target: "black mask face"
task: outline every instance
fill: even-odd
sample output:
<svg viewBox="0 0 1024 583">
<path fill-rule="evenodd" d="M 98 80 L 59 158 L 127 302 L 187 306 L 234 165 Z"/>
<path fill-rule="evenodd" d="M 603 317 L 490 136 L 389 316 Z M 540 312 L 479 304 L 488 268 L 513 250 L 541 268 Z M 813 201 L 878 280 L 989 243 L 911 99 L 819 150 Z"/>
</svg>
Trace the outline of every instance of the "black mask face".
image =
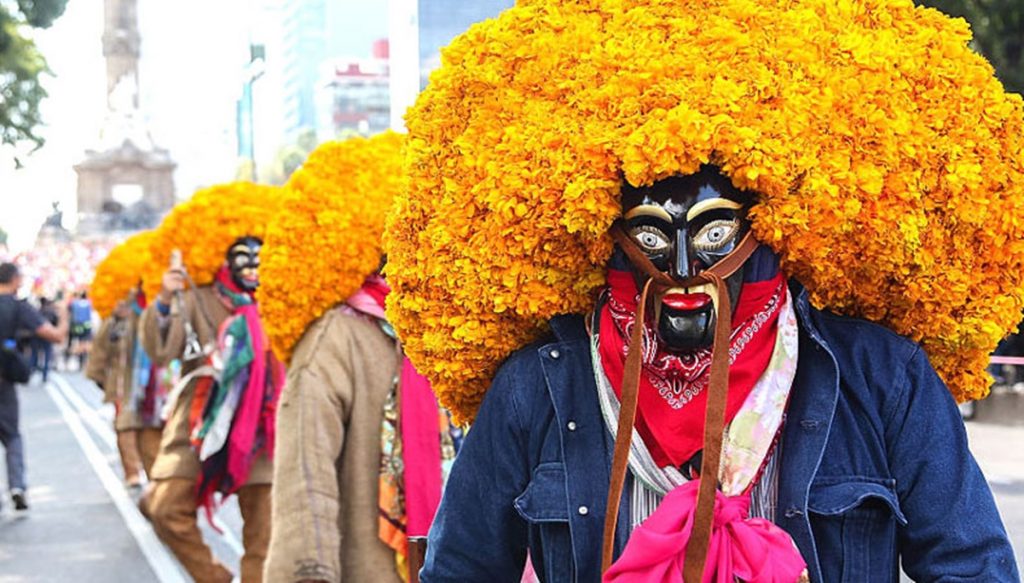
<svg viewBox="0 0 1024 583">
<path fill-rule="evenodd" d="M 623 190 L 622 203 L 627 232 L 656 267 L 676 280 L 682 281 L 693 277 L 717 263 L 737 247 L 750 228 L 745 214 L 754 200 L 750 194 L 737 189 L 715 167 L 705 166 L 697 174 L 666 179 L 648 187 L 634 188 L 627 185 Z M 660 340 L 668 350 L 683 352 L 712 346 L 716 316 L 713 287 L 700 286 L 696 288 L 672 288 L 655 298 L 655 316 Z M 725 280 L 732 306 L 736 306 L 743 281 L 743 268 Z M 639 269 L 633 268 L 639 288 L 647 279 Z"/>
<path fill-rule="evenodd" d="M 260 239 L 253 237 L 244 237 L 238 239 L 232 244 L 227 253 L 227 260 L 232 280 L 240 289 L 250 292 L 255 291 L 259 285 L 258 272 L 260 264 L 259 256 L 262 244 Z"/>
</svg>

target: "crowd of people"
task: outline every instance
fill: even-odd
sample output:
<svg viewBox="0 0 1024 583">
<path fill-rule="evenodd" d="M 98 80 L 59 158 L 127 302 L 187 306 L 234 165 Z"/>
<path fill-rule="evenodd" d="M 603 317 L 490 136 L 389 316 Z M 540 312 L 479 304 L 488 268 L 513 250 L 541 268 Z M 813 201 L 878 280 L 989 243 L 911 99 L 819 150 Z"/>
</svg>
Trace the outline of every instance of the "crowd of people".
<svg viewBox="0 0 1024 583">
<path fill-rule="evenodd" d="M 93 329 L 97 321 L 86 291 L 80 291 L 70 295 L 70 300 L 60 293 L 53 298 L 42 296 L 32 296 L 25 300 L 26 305 L 36 311 L 44 321 L 56 326 L 62 313 L 67 313 L 68 331 L 63 341 L 56 345 L 24 330 L 16 334 L 14 338 L 18 352 L 25 357 L 31 370 L 39 375 L 39 379 L 44 383 L 48 380 L 50 370 L 75 371 L 84 371 L 88 357 L 92 347 Z M 23 278 L 20 267 L 13 263 L 7 263 L 18 270 L 19 276 Z"/>
<path fill-rule="evenodd" d="M 100 262 L 88 296 L 104 321 L 94 336 L 86 372 L 113 405 L 126 486 L 138 492 L 140 509 L 195 582 L 229 582 L 236 576 L 211 553 L 198 524 L 235 495 L 243 520 L 242 582 L 520 582 L 897 581 L 901 569 L 916 581 L 1020 581 L 1014 554 L 985 477 L 972 457 L 956 402 L 980 398 L 989 390 L 988 355 L 1017 324 L 1024 302 L 1024 228 L 1014 218 L 1024 209 L 1024 100 L 1003 90 L 988 64 L 970 50 L 964 24 L 906 0 L 858 3 L 722 0 L 692 11 L 683 2 L 526 1 L 458 37 L 405 121 L 409 131 L 324 143 L 281 188 L 240 182 L 206 188 L 174 208 L 156 229 L 130 237 Z M 0 308 L 19 313 L 0 335 L 25 330 L 46 342 L 60 342 L 74 325 L 60 308 L 54 325 L 10 298 L 18 276 L 0 268 Z M 15 419 L 0 417 L 12 488 L 25 501 Z M 16 394 L 6 380 L 0 398 Z"/>
</svg>

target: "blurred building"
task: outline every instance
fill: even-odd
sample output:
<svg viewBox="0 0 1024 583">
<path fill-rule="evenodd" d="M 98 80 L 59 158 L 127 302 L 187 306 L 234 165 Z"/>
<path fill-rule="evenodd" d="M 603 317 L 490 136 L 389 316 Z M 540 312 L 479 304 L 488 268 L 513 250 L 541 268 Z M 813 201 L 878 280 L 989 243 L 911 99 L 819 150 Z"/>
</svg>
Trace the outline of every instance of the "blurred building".
<svg viewBox="0 0 1024 583">
<path fill-rule="evenodd" d="M 472 2 L 461 0 L 418 0 L 420 85 L 421 89 L 426 86 L 430 72 L 440 66 L 440 50 L 451 42 L 455 37 L 464 32 L 473 24 L 496 16 L 506 9 L 514 6 L 514 0 L 476 0 Z"/>
<path fill-rule="evenodd" d="M 320 142 L 343 136 L 357 134 L 369 136 L 390 128 L 389 45 L 387 39 L 380 39 L 373 43 L 372 56 L 368 59 L 337 59 L 326 63 L 322 70 L 321 80 L 316 89 L 316 99 L 318 112 L 317 135 Z"/>
<path fill-rule="evenodd" d="M 291 0 L 283 3 L 282 26 L 282 55 L 283 77 L 282 82 L 284 106 L 283 110 L 285 140 L 292 140 L 305 130 L 316 129 L 315 87 L 320 76 L 321 65 L 327 57 L 327 0 Z"/>
<path fill-rule="evenodd" d="M 86 150 L 84 159 L 74 167 L 78 177 L 78 232 L 84 236 L 104 231 L 135 230 L 152 227 L 173 206 L 175 199 L 173 176 L 175 165 L 167 151 L 154 145 L 139 108 L 139 52 L 141 41 L 138 23 L 137 0 L 105 0 L 103 51 L 106 61 L 107 83 L 107 111 L 100 138 L 95 148 Z"/>
<path fill-rule="evenodd" d="M 514 0 L 477 0 L 471 3 L 460 0 L 389 0 L 390 76 L 391 114 L 391 127 L 399 131 L 404 128 L 404 114 L 428 82 L 430 73 L 441 65 L 441 49 L 475 23 L 498 16 L 502 11 L 514 5 Z"/>
</svg>

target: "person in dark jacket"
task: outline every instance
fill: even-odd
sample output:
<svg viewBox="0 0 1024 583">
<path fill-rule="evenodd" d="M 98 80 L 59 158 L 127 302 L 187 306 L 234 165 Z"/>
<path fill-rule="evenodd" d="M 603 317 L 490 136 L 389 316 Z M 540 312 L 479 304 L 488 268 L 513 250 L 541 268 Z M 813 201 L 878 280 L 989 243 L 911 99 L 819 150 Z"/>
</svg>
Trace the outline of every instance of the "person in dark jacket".
<svg viewBox="0 0 1024 583">
<path fill-rule="evenodd" d="M 11 263 L 2 263 L 0 267 L 0 341 L 10 342 L 21 332 L 54 344 L 62 343 L 69 331 L 65 312 L 59 312 L 58 325 L 51 324 L 37 311 L 16 296 L 23 280 L 18 267 Z M 16 510 L 28 510 L 26 488 L 24 453 L 19 427 L 19 403 L 15 384 L 0 375 L 0 440 L 5 450 L 9 492 Z"/>
<path fill-rule="evenodd" d="M 1019 581 L 1015 557 L 986 480 L 971 454 L 955 400 L 985 396 L 987 353 L 1016 322 L 1024 300 L 1024 247 L 1013 218 L 1024 195 L 1021 159 L 1024 102 L 1002 89 L 958 22 L 903 0 L 838 5 L 830 0 L 562 2 L 526 1 L 455 40 L 417 105 L 408 111 L 407 188 L 388 221 L 389 317 L 417 368 L 426 372 L 443 405 L 473 425 L 456 460 L 429 536 L 420 582 L 516 582 L 528 556 L 543 582 L 898 582 L 900 569 L 917 581 Z M 920 57 L 939 52 L 943 59 L 925 65 Z"/>
<path fill-rule="evenodd" d="M 968 580 L 1017 581 L 1014 556 L 985 478 L 971 455 L 956 404 L 917 345 L 877 325 L 813 309 L 799 283 L 785 285 L 774 334 L 793 334 L 793 372 L 780 374 L 788 386 L 748 387 L 747 397 L 727 419 L 766 430 L 767 444 L 756 436 L 728 435 L 727 441 L 764 454 L 747 467 L 744 456 L 725 454 L 719 481 L 727 488 L 734 476 L 746 472 L 755 483 L 741 483 L 732 494 L 748 496 L 753 516 L 773 521 L 793 539 L 812 581 L 896 581 L 900 561 L 915 581 L 932 581 L 956 574 Z M 551 321 L 552 336 L 512 355 L 499 371 L 455 465 L 429 543 L 422 581 L 514 581 L 528 549 L 544 581 L 598 581 L 601 543 L 613 448 L 614 420 L 607 411 L 609 367 L 602 366 L 601 337 L 617 316 L 602 318 L 599 306 L 591 316 L 562 316 Z M 659 463 L 687 432 L 698 443 L 703 432 L 681 427 L 678 434 L 666 436 L 637 425 L 633 448 L 663 451 L 637 456 L 619 508 L 619 525 L 640 525 L 668 494 L 640 478 L 667 465 L 682 485 L 699 477 L 700 459 Z M 661 347 L 688 340 L 686 330 L 706 333 L 700 310 L 672 308 L 704 299 L 662 297 L 661 318 L 651 326 L 651 339 Z M 745 264 L 739 304 L 774 260 L 763 248 Z M 657 401 L 640 398 L 638 417 L 671 422 L 671 417 L 657 414 Z M 681 253 L 691 253 L 694 243 L 675 240 L 667 224 L 656 230 Z M 686 209 L 699 202 L 675 195 L 652 207 Z M 615 556 L 622 557 L 631 533 L 625 526 L 616 531 Z M 653 389 L 663 360 L 653 359 L 644 366 L 652 380 L 640 389 Z M 644 229 L 631 229 L 639 239 L 654 231 L 650 216 L 634 215 Z M 712 179 L 687 190 L 676 180 L 673 192 L 710 192 Z M 757 405 L 781 398 L 782 407 L 772 423 L 772 409 Z M 616 302 L 613 282 L 597 305 Z M 629 273 L 629 261 L 617 254 L 612 265 Z M 949 516 L 972 517 L 952 529 Z M 759 376 L 767 380 L 773 373 L 769 364 Z"/>
<path fill-rule="evenodd" d="M 53 343 L 35 335 L 30 341 L 31 358 L 30 363 L 32 370 L 40 372 L 43 384 L 47 382 L 52 363 L 53 351 Z M 43 296 L 40 300 L 39 313 L 47 322 L 56 327 L 59 322 L 58 314 L 55 306 L 55 302 Z"/>
</svg>

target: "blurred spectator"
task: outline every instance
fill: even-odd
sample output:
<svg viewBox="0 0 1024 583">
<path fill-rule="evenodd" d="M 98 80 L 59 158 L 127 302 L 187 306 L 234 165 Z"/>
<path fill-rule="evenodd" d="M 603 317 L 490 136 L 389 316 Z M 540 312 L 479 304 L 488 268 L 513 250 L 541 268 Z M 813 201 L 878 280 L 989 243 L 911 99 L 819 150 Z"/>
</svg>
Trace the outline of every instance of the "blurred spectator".
<svg viewBox="0 0 1024 583">
<path fill-rule="evenodd" d="M 52 361 L 53 351 L 53 346 L 51 342 L 37 336 L 33 335 L 29 342 L 31 353 L 30 364 L 33 370 L 41 373 L 43 383 L 47 382 Z M 45 297 L 40 299 L 40 307 L 39 311 L 43 318 L 52 325 L 56 327 L 59 322 L 59 316 L 53 301 Z"/>
<path fill-rule="evenodd" d="M 18 299 L 16 295 L 21 286 L 22 278 L 17 266 L 11 263 L 2 263 L 0 267 L 0 340 L 11 343 L 19 332 L 26 332 L 53 343 L 61 343 L 67 333 L 67 315 L 59 314 L 57 327 L 47 322 L 41 314 L 26 302 Z M 5 449 L 9 491 L 16 510 L 26 510 L 28 506 L 25 490 L 27 486 L 25 481 L 24 456 L 19 427 L 19 408 L 17 390 L 14 383 L 0 376 L 0 441 Z"/>
<path fill-rule="evenodd" d="M 93 312 L 92 305 L 85 290 L 77 294 L 70 304 L 70 334 L 68 340 L 68 349 L 66 355 L 66 367 L 71 358 L 78 358 L 78 370 L 84 370 L 93 335 Z"/>
</svg>

